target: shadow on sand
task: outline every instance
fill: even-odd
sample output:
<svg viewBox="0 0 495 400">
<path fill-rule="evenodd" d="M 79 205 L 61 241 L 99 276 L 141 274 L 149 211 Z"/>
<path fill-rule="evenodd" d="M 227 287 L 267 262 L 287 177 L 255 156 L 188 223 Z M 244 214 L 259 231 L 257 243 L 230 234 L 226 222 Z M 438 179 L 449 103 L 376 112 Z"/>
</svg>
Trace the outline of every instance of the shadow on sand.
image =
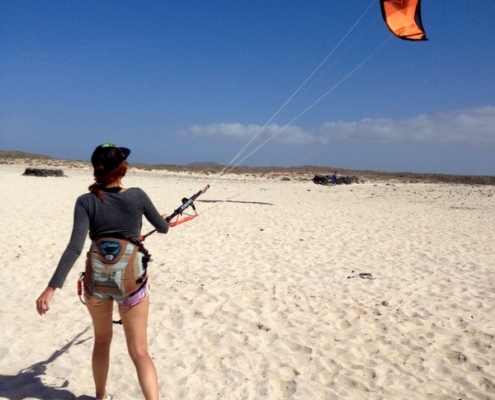
<svg viewBox="0 0 495 400">
<path fill-rule="evenodd" d="M 211 203 L 223 203 L 221 202 L 232 203 L 250 204 L 265 205 L 275 205 L 272 203 L 263 202 L 251 201 L 246 201 L 226 200 L 204 200 L 198 199 L 200 200 L 196 200 L 196 202 Z"/>
<path fill-rule="evenodd" d="M 10 400 L 22 400 L 28 398 L 44 400 L 67 400 L 71 399 L 84 400 L 94 400 L 94 397 L 84 395 L 77 397 L 71 392 L 65 389 L 70 383 L 66 380 L 60 378 L 60 385 L 54 386 L 44 384 L 42 379 L 48 366 L 65 353 L 74 345 L 79 345 L 90 339 L 90 338 L 80 340 L 78 339 L 88 331 L 89 327 L 80 333 L 72 340 L 59 350 L 55 351 L 47 360 L 36 363 L 22 370 L 17 374 L 12 376 L 0 374 L 0 398 Z"/>
</svg>

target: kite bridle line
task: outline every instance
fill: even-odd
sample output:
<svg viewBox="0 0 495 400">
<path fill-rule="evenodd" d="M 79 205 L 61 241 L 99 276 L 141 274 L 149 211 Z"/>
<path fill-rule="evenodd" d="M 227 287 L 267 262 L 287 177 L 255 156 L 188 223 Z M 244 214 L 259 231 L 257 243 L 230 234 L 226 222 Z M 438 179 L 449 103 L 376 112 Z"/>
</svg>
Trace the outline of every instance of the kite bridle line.
<svg viewBox="0 0 495 400">
<path fill-rule="evenodd" d="M 196 199 L 207 191 L 211 187 L 208 184 L 207 186 L 193 195 L 189 198 L 182 198 L 182 205 L 175 209 L 172 214 L 165 218 L 171 228 L 172 227 L 191 220 L 195 218 L 199 215 L 196 210 L 194 203 Z M 194 215 L 189 215 L 184 218 L 179 220 L 179 217 L 183 215 L 184 211 L 190 206 L 194 211 Z M 141 236 L 139 240 L 143 241 L 149 236 L 158 230 L 154 229 L 146 234 Z"/>
</svg>

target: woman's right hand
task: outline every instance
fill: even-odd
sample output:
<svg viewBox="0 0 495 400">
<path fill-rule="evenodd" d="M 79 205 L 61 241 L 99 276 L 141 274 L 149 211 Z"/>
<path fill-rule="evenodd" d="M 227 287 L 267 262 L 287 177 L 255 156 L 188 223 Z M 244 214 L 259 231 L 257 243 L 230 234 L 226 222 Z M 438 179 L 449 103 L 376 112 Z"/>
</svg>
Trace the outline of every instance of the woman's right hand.
<svg viewBox="0 0 495 400">
<path fill-rule="evenodd" d="M 49 304 L 53 296 L 56 289 L 55 287 L 51 286 L 47 286 L 47 287 L 39 297 L 36 302 L 37 310 L 37 311 L 41 316 L 45 314 L 49 309 Z"/>
</svg>

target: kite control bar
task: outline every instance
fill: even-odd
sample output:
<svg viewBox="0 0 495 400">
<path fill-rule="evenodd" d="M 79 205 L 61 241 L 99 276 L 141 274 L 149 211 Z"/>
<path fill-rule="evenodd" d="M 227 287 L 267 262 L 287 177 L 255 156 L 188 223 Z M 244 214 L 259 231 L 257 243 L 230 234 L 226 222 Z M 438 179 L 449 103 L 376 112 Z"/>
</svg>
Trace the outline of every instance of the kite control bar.
<svg viewBox="0 0 495 400">
<path fill-rule="evenodd" d="M 196 209 L 194 205 L 194 201 L 203 194 L 209 189 L 210 185 L 207 185 L 205 188 L 199 191 L 188 199 L 183 197 L 181 206 L 174 210 L 172 214 L 165 218 L 167 222 L 169 222 L 171 226 L 175 226 L 182 221 L 179 221 L 175 223 L 171 222 L 173 218 L 175 218 L 183 214 L 183 213 L 188 207 L 192 207 L 196 214 L 187 220 L 192 219 L 197 216 Z M 145 238 L 156 232 L 156 228 L 146 234 L 141 236 L 141 241 L 145 241 Z M 181 220 L 184 222 L 186 220 Z"/>
</svg>

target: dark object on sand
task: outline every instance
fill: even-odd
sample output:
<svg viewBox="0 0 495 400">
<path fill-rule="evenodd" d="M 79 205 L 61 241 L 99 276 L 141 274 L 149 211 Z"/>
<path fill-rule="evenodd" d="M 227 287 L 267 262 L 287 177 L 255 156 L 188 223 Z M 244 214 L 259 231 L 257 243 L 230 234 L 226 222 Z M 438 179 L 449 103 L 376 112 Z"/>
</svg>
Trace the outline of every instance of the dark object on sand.
<svg viewBox="0 0 495 400">
<path fill-rule="evenodd" d="M 353 278 L 358 277 L 362 279 L 364 279 L 373 280 L 377 278 L 373 277 L 371 273 L 359 273 L 358 275 L 350 276 L 347 277 L 347 279 L 349 279 Z"/>
<path fill-rule="evenodd" d="M 26 169 L 23 175 L 29 176 L 46 177 L 52 176 L 57 177 L 63 177 L 65 176 L 63 172 L 63 170 L 47 169 L 31 168 L 26 168 Z"/>
<path fill-rule="evenodd" d="M 313 179 L 312 179 L 315 184 L 325 185 L 342 184 L 347 184 L 358 183 L 358 177 L 356 176 L 346 176 L 338 177 L 336 182 L 335 184 L 331 175 L 322 175 L 318 174 L 316 175 L 315 175 Z"/>
</svg>

